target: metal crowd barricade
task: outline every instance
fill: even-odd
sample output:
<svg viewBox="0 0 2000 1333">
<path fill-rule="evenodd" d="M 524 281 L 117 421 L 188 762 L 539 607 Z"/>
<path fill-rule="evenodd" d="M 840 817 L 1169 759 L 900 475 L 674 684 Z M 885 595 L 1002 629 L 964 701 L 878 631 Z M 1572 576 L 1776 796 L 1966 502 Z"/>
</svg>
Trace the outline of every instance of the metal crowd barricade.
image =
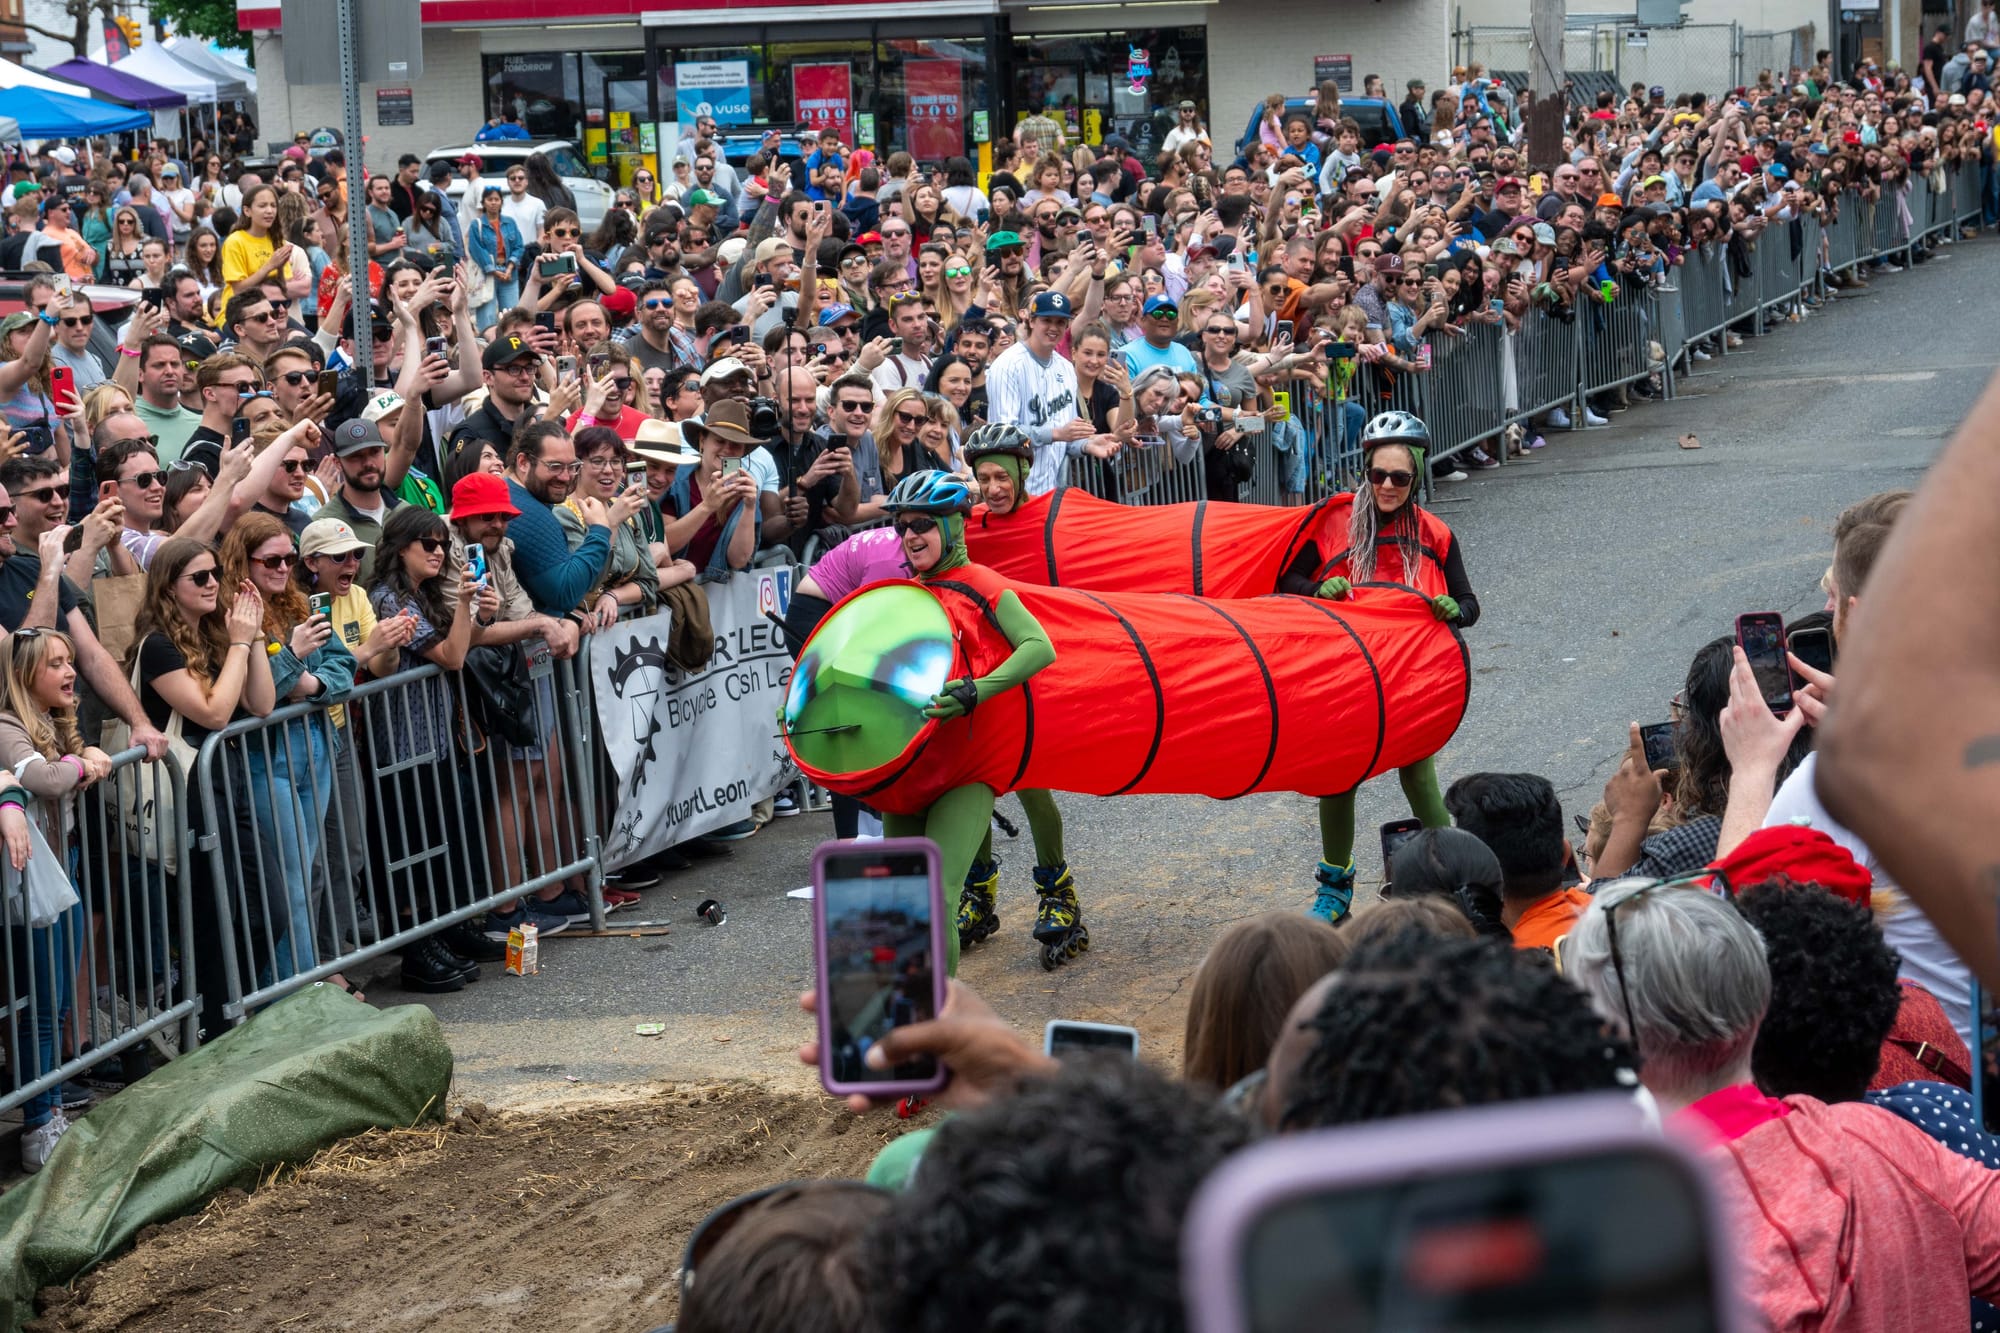
<svg viewBox="0 0 2000 1333">
<path fill-rule="evenodd" d="M 1896 190 L 1885 188 L 1881 198 L 1876 201 L 1874 209 L 1874 229 L 1871 248 L 1871 257 L 1886 256 L 1904 248 L 1906 233 L 1903 224 L 1900 193 Z"/>
<path fill-rule="evenodd" d="M 1723 266 L 1727 261 L 1721 245 L 1710 243 L 1691 250 L 1679 270 L 1678 284 L 1683 315 L 1683 343 L 1701 341 L 1719 333 L 1728 324 L 1727 295 L 1723 277 Z"/>
<path fill-rule="evenodd" d="M 1674 395 L 1676 371 L 1687 345 L 1685 305 L 1686 280 L 1684 267 L 1679 273 L 1669 268 L 1666 282 L 1656 285 L 1650 292 L 1654 337 L 1661 347 L 1663 387 L 1668 398 Z"/>
<path fill-rule="evenodd" d="M 20 1107 L 101 1062 L 148 1041 L 164 1057 L 192 1049 L 199 1039 L 188 862 L 185 821 L 155 814 L 186 809 L 183 775 L 173 758 L 149 764 L 136 747 L 115 756 L 111 775 L 65 802 L 31 801 L 28 815 L 39 823 L 53 854 L 67 864 L 32 863 L 24 873 L 0 854 L 0 915 L 4 916 L 7 944 L 0 972 L 4 978 L 6 1079 L 0 1086 L 0 1108 Z M 25 878 L 50 871 L 69 880 L 78 902 L 46 924 L 33 925 Z"/>
<path fill-rule="evenodd" d="M 1757 331 L 1761 331 L 1761 309 L 1758 271 L 1762 261 L 1762 248 L 1765 237 L 1759 237 L 1754 241 L 1746 243 L 1745 249 L 1751 272 L 1746 275 L 1735 271 L 1725 246 L 1719 250 L 1718 258 L 1726 286 L 1724 309 L 1726 329 L 1749 321 Z"/>
<path fill-rule="evenodd" d="M 1501 435 L 1508 423 L 1502 360 L 1508 340 L 1499 325 L 1485 322 L 1469 324 L 1460 335 L 1431 336 L 1432 361 L 1427 388 L 1429 412 L 1423 417 L 1432 432 L 1435 458 L 1447 459 Z M 1494 449 L 1488 453 L 1502 455 L 1505 449 Z"/>
<path fill-rule="evenodd" d="M 1565 319 L 1533 309 L 1508 341 L 1514 360 L 1517 400 L 1507 414 L 1508 424 L 1519 423 L 1572 403 L 1577 398 L 1580 370 L 1581 334 L 1575 318 Z"/>
<path fill-rule="evenodd" d="M 1300 425 L 1305 451 L 1306 474 L 1304 497 L 1309 503 L 1352 488 L 1358 480 L 1361 461 L 1357 417 L 1365 425 L 1366 413 L 1355 398 L 1337 396 L 1306 380 L 1292 380 L 1290 389 L 1292 414 Z M 1264 448 L 1275 452 L 1276 426 L 1267 430 Z M 1358 382 L 1352 382 L 1349 388 L 1359 388 Z"/>
<path fill-rule="evenodd" d="M 1065 484 L 1080 487 L 1102 498 L 1129 504 L 1158 505 L 1198 501 L 1207 498 L 1202 458 L 1199 453 L 1184 462 L 1177 461 L 1169 444 L 1155 446 L 1127 448 L 1116 459 L 1104 460 L 1087 457 L 1070 458 L 1066 465 Z"/>
<path fill-rule="evenodd" d="M 521 748 L 472 724 L 463 675 L 430 665 L 362 684 L 337 705 L 295 704 L 212 733 L 198 753 L 193 787 L 201 821 L 195 865 L 215 903 L 217 968 L 227 994 L 219 1014 L 232 1025 L 277 997 L 542 888 L 581 878 L 597 928 L 604 926 L 593 763 L 593 729 L 579 657 L 553 663 L 528 681 L 534 696 L 531 743 Z"/>
<path fill-rule="evenodd" d="M 1609 306 L 1587 296 L 1581 299 L 1577 318 L 1581 339 L 1581 391 L 1587 394 L 1602 392 L 1641 379 L 1650 372 L 1647 302 L 1643 296 L 1621 291 Z"/>
</svg>

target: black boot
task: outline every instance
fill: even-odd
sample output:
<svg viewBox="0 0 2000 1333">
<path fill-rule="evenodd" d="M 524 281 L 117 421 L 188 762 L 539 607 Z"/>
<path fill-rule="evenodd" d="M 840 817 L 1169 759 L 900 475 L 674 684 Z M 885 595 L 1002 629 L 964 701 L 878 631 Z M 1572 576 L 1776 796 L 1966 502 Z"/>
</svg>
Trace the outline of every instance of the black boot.
<svg viewBox="0 0 2000 1333">
<path fill-rule="evenodd" d="M 453 955 L 476 964 L 504 960 L 506 953 L 505 942 L 490 939 L 471 923 L 461 922 L 442 932 L 438 938 Z"/>
<path fill-rule="evenodd" d="M 443 949 L 434 938 L 425 938 L 404 951 L 401 982 L 404 989 L 413 992 L 435 994 L 454 992 L 465 987 L 467 978 L 462 968 Z"/>
</svg>

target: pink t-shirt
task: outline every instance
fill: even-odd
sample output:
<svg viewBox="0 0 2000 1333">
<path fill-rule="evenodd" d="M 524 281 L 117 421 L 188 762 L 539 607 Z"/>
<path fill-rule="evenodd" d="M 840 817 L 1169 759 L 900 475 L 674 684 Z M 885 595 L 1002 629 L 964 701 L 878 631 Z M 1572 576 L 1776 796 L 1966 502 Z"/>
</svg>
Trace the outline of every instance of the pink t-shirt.
<svg viewBox="0 0 2000 1333">
<path fill-rule="evenodd" d="M 900 539 L 891 527 L 882 527 L 858 533 L 831 550 L 812 566 L 808 575 L 830 602 L 837 603 L 855 590 L 873 582 L 910 577 L 910 571 L 903 553 Z"/>
</svg>

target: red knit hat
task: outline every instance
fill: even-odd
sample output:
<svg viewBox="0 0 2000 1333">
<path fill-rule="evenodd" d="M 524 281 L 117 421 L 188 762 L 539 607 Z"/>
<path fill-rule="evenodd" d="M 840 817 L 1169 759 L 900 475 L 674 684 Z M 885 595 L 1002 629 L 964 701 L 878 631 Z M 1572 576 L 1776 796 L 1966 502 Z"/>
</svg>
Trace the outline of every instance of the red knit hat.
<svg viewBox="0 0 2000 1333">
<path fill-rule="evenodd" d="M 1711 863 L 1710 868 L 1722 871 L 1735 892 L 1780 875 L 1802 884 L 1816 884 L 1845 901 L 1867 905 L 1872 887 L 1872 874 L 1825 833 L 1802 825 L 1784 824 L 1760 829 L 1743 840 L 1729 855 Z"/>
</svg>

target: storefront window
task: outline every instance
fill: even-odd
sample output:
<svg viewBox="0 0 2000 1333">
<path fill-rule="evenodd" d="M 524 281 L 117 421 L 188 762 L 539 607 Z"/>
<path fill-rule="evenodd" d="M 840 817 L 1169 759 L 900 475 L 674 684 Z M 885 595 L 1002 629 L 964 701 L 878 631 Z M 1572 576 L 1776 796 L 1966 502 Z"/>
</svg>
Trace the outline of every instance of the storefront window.
<svg viewBox="0 0 2000 1333">
<path fill-rule="evenodd" d="M 877 44 L 878 78 L 875 100 L 874 142 L 868 145 L 882 154 L 901 148 L 924 164 L 970 153 L 974 116 L 987 108 L 988 78 L 984 40 L 977 38 L 926 39 L 893 37 Z"/>
<path fill-rule="evenodd" d="M 487 118 L 492 119 L 514 113 L 531 136 L 578 139 L 582 131 L 584 109 L 575 53 L 518 53 L 483 57 Z"/>
<path fill-rule="evenodd" d="M 873 94 L 878 82 L 873 45 L 864 38 L 771 43 L 771 67 L 778 73 L 768 93 L 773 122 L 799 125 L 813 131 L 830 124 L 850 148 L 872 146 L 856 142 L 856 131 L 873 125 L 875 108 Z"/>
<path fill-rule="evenodd" d="M 633 173 L 643 163 L 642 138 L 649 111 L 643 51 L 584 53 L 581 57 L 581 78 L 585 102 L 585 125 L 582 147 L 593 174 L 610 181 L 613 185 L 630 185 Z"/>
<path fill-rule="evenodd" d="M 1015 37 L 1013 86 L 1009 126 L 1040 108 L 1064 123 L 1068 134 L 1089 143 L 1100 143 L 1106 134 L 1117 132 L 1127 137 L 1142 157 L 1150 157 L 1175 121 L 1173 107 L 1183 98 L 1194 99 L 1208 118 L 1205 28 L 1171 28 L 1114 33 Z"/>
</svg>

